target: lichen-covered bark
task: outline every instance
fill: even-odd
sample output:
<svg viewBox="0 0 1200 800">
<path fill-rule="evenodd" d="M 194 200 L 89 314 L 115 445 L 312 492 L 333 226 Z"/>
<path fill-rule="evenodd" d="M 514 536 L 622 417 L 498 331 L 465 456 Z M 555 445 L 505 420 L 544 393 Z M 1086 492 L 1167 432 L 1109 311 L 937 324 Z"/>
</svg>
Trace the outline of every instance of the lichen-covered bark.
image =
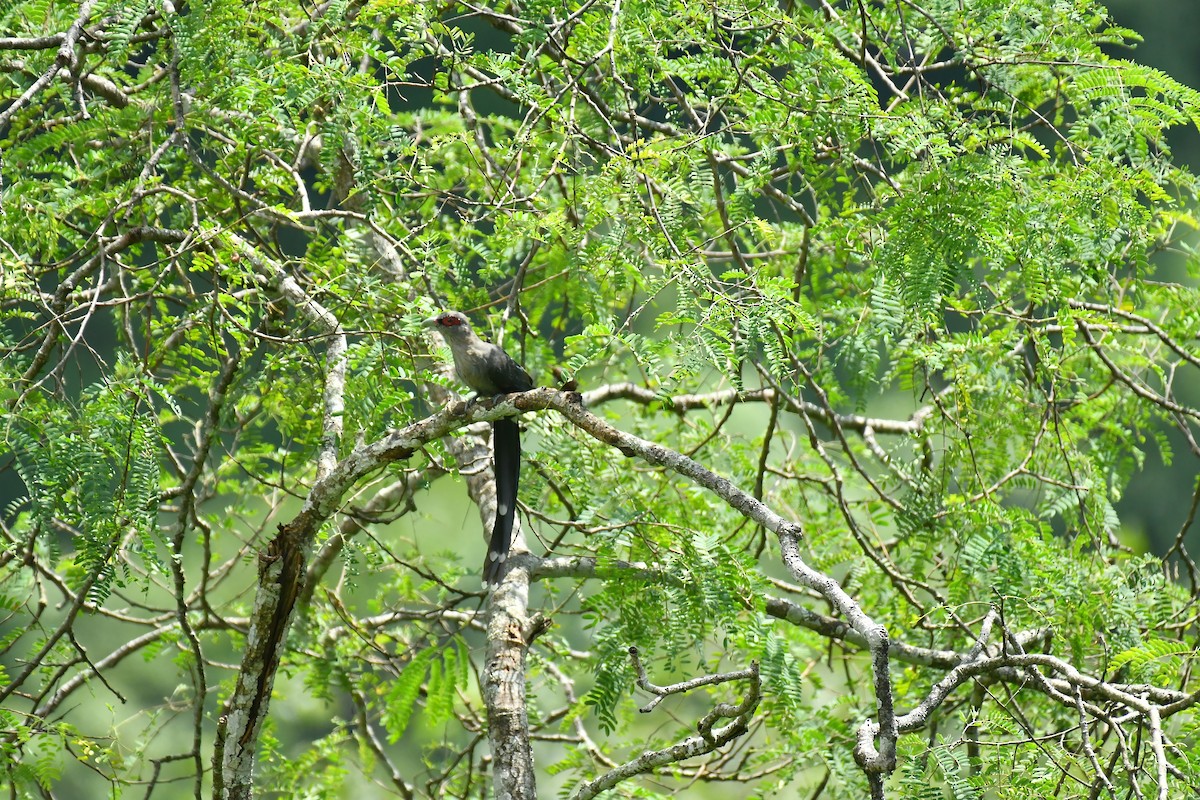
<svg viewBox="0 0 1200 800">
<path fill-rule="evenodd" d="M 494 797 L 498 800 L 533 800 L 537 797 L 527 714 L 525 657 L 527 649 L 525 630 L 528 616 L 528 598 L 529 578 L 526 569 L 514 565 L 492 593 L 487 633 L 487 646 L 483 678 L 483 691 L 488 720 L 488 736 L 492 751 L 494 788 Z"/>
<path fill-rule="evenodd" d="M 249 800 L 253 795 L 253 772 L 259 734 L 266 715 L 288 628 L 304 575 L 305 552 L 312 539 L 307 516 L 303 514 L 290 523 L 280 527 L 279 533 L 259 560 L 258 590 L 235 690 L 219 722 L 215 762 L 214 795 L 222 800 Z"/>
</svg>

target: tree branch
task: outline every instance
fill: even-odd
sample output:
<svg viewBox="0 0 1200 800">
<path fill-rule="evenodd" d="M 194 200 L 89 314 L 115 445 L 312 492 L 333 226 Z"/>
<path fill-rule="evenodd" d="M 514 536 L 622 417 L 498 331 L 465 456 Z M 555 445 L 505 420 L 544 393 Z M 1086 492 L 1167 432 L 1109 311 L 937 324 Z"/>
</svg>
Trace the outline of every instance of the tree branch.
<svg viewBox="0 0 1200 800">
<path fill-rule="evenodd" d="M 750 684 L 742 701 L 737 705 L 721 703 L 705 715 L 697 725 L 700 735 L 688 738 L 670 747 L 655 751 L 648 751 L 591 781 L 580 784 L 571 795 L 572 800 L 588 800 L 631 777 L 690 758 L 712 752 L 747 732 L 750 720 L 761 699 L 761 688 L 758 665 L 754 662 L 745 670 L 702 677 L 666 687 L 658 687 L 650 682 L 638 656 L 636 647 L 630 647 L 629 653 L 634 665 L 639 686 L 658 695 L 655 701 L 639 710 L 647 713 L 664 696 L 703 686 L 735 680 L 748 680 Z M 734 722 L 714 730 L 713 725 L 720 718 L 732 718 Z"/>
</svg>

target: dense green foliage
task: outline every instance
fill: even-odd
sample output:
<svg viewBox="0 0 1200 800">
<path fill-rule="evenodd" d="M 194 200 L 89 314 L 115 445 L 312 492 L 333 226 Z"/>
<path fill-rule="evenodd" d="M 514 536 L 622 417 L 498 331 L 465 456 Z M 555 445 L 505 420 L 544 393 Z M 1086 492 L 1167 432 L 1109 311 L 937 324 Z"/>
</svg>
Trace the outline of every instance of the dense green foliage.
<svg viewBox="0 0 1200 800">
<path fill-rule="evenodd" d="M 896 643 L 891 669 L 897 714 L 918 707 L 954 665 L 934 654 L 966 656 L 995 608 L 989 654 L 1046 653 L 1054 663 L 997 663 L 929 707 L 927 725 L 902 735 L 887 790 L 898 797 L 1081 797 L 1200 793 L 1200 743 L 1192 671 L 1198 574 L 1184 544 L 1200 496 L 1175 498 L 1168 558 L 1131 550 L 1115 506 L 1150 452 L 1187 472 L 1198 458 L 1199 266 L 1182 236 L 1195 228 L 1196 178 L 1172 161 L 1165 131 L 1200 124 L 1200 95 L 1155 70 L 1106 55 L 1104 47 L 1135 41 L 1090 0 L 763 3 L 678 0 L 428 4 L 404 0 L 66 4 L 0 1 L 0 111 L 0 377 L 5 489 L 0 550 L 0 778 L 13 796 L 184 797 L 211 791 L 216 723 L 231 695 L 256 593 L 256 561 L 317 479 L 321 448 L 338 456 L 430 414 L 453 387 L 419 322 L 438 308 L 461 308 L 547 386 L 561 364 L 613 426 L 686 454 L 803 527 L 805 562 L 835 578 Z M 858 725 L 879 713 L 865 644 L 817 615 L 838 614 L 784 565 L 775 536 L 690 479 L 627 457 L 553 413 L 525 414 L 524 531 L 535 557 L 596 557 L 535 578 L 528 607 L 553 623 L 528 649 L 529 718 L 544 796 L 689 736 L 715 702 L 741 703 L 743 682 L 720 683 L 640 716 L 631 644 L 657 684 L 760 664 L 764 692 L 746 736 L 712 754 L 618 784 L 615 797 L 700 792 L 866 797 L 868 777 L 853 759 Z M 321 529 L 259 752 L 258 786 L 264 797 L 487 796 L 479 523 L 458 475 L 479 473 L 442 440 L 360 482 Z M 329 415 L 330 343 L 345 334 L 344 412 Z M 789 617 L 773 600 L 809 609 Z"/>
</svg>

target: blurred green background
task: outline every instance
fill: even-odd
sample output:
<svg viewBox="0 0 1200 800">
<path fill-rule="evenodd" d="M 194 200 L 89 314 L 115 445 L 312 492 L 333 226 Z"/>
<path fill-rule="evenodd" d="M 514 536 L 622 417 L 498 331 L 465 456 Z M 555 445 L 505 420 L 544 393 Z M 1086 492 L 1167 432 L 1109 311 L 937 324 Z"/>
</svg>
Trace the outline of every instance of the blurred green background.
<svg viewBox="0 0 1200 800">
<path fill-rule="evenodd" d="M 1128 544 L 1158 553 L 1168 550 L 1185 517 L 1197 476 L 1197 470 L 1182 436 L 1172 431 L 1168 435 L 1176 458 L 1168 465 L 1152 443 L 1147 443 L 1145 469 L 1132 480 L 1124 497 L 1117 508 L 1126 529 Z M 1131 60 L 1162 70 L 1191 87 L 1200 89 L 1200 42 L 1196 39 L 1200 28 L 1200 3 L 1195 0 L 1109 0 L 1107 5 L 1116 24 L 1137 31 L 1144 41 L 1131 51 L 1124 48 L 1109 48 L 1110 55 Z M 1193 127 L 1179 127 L 1172 131 L 1168 142 L 1177 162 L 1188 167 L 1194 173 L 1200 172 L 1200 133 Z M 1158 258 L 1158 267 L 1177 278 L 1187 273 L 1184 254 L 1169 251 Z M 1177 391 L 1192 403 L 1200 397 L 1200 383 L 1176 385 Z M 1195 549 L 1199 540 L 1193 530 L 1187 538 L 1191 549 Z M 1194 233 L 1191 238 L 1193 246 L 1200 241 Z"/>
</svg>

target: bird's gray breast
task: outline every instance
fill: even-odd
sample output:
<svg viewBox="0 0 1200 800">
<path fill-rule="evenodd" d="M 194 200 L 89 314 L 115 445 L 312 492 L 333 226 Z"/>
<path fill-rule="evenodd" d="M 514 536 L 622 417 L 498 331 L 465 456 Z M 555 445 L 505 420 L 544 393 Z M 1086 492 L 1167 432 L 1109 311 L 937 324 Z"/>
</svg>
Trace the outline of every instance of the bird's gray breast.
<svg viewBox="0 0 1200 800">
<path fill-rule="evenodd" d="M 460 379 L 470 388 L 481 395 L 494 395 L 502 392 L 495 379 L 499 360 L 504 358 L 504 353 L 494 346 L 481 342 L 464 344 L 455 354 L 455 368 Z"/>
</svg>

